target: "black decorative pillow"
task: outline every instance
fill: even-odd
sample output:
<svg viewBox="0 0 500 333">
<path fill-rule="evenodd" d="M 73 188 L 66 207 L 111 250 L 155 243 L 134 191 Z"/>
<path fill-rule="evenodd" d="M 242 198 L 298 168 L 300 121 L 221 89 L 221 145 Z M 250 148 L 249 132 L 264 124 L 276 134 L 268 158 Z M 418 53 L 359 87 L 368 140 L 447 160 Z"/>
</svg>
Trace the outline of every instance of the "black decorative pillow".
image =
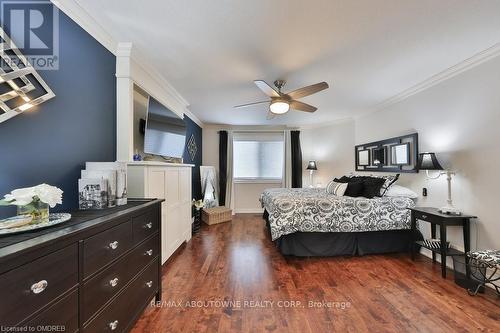
<svg viewBox="0 0 500 333">
<path fill-rule="evenodd" d="M 356 180 L 368 178 L 379 178 L 384 179 L 384 183 L 381 189 L 379 194 L 376 195 L 382 197 L 386 195 L 386 193 L 390 187 L 396 183 L 400 176 L 400 174 L 382 175 L 378 175 L 362 176 L 358 174 L 354 173 L 352 173 L 348 176 L 344 176 L 343 178 L 348 178 L 352 180 Z"/>
<path fill-rule="evenodd" d="M 364 188 L 363 192 L 363 196 L 369 199 L 376 197 L 374 196 L 379 196 L 381 192 L 381 190 L 385 182 L 385 179 L 381 178 L 373 177 L 366 177 L 363 181 Z"/>
<path fill-rule="evenodd" d="M 346 176 L 342 176 L 341 178 L 335 178 L 334 181 L 338 182 L 347 183 L 351 182 L 354 180 L 350 177 Z"/>
<path fill-rule="evenodd" d="M 362 180 L 354 180 L 344 176 L 339 179 L 334 179 L 335 182 L 344 183 L 348 183 L 347 189 L 346 190 L 344 194 L 344 196 L 356 197 L 360 197 L 363 196 L 364 188 L 364 184 Z"/>
</svg>

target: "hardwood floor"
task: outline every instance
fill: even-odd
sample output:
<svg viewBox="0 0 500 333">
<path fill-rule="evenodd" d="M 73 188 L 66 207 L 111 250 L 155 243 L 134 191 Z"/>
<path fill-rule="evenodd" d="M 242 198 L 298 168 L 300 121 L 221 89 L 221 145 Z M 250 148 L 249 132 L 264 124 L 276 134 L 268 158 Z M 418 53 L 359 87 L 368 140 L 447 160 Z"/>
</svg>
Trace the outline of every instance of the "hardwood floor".
<svg viewBox="0 0 500 333">
<path fill-rule="evenodd" d="M 422 256 L 413 263 L 406 254 L 355 257 L 311 258 L 283 257 L 274 247 L 267 233 L 264 221 L 258 215 L 242 214 L 235 217 L 233 222 L 211 226 L 203 225 L 202 230 L 164 266 L 163 283 L 163 303 L 156 307 L 149 307 L 135 326 L 133 332 L 336 332 L 344 331 L 355 332 L 500 332 L 500 299 L 491 292 L 473 297 L 452 282 L 453 273 L 447 280 L 441 278 L 439 265 Z"/>
</svg>

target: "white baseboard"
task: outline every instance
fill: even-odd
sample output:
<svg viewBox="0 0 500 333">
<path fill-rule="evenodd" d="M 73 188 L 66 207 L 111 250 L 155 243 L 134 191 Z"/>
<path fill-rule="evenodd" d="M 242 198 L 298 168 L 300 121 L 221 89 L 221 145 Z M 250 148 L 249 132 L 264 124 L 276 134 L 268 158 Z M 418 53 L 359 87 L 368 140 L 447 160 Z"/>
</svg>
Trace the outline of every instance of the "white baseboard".
<svg viewBox="0 0 500 333">
<path fill-rule="evenodd" d="M 264 209 L 262 208 L 235 208 L 234 211 L 235 214 L 262 214 L 264 211 Z"/>
</svg>

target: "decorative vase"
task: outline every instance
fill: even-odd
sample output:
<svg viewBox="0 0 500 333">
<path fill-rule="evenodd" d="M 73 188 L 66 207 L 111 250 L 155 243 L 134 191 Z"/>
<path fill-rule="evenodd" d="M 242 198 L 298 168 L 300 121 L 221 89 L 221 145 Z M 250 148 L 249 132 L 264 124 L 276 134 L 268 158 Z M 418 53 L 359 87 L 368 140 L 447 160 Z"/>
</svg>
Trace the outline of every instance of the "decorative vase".
<svg viewBox="0 0 500 333">
<path fill-rule="evenodd" d="M 34 201 L 27 205 L 17 206 L 17 215 L 32 215 L 32 220 L 31 224 L 45 223 L 49 222 L 49 205 L 43 202 L 39 201 Z"/>
</svg>

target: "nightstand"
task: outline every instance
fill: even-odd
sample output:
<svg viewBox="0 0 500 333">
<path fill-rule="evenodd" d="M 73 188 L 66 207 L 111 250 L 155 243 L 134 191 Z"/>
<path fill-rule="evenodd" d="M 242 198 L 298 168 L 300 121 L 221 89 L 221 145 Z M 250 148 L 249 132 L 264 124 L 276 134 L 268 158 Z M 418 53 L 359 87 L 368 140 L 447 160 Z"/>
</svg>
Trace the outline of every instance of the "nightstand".
<svg viewBox="0 0 500 333">
<path fill-rule="evenodd" d="M 462 226 L 463 230 L 464 246 L 465 253 L 470 252 L 470 220 L 477 218 L 476 216 L 461 214 L 463 215 L 451 215 L 440 213 L 437 208 L 425 207 L 417 207 L 415 208 L 410 208 L 411 214 L 411 229 L 415 238 L 416 232 L 416 224 L 417 220 L 430 223 L 431 225 L 431 237 L 436 238 L 436 226 L 439 225 L 440 229 L 440 233 L 441 247 L 438 249 L 426 247 L 422 241 L 416 241 L 414 237 L 413 242 L 431 251 L 433 262 L 436 262 L 436 253 L 440 254 L 441 258 L 441 263 L 442 277 L 446 278 L 446 256 L 462 255 L 466 255 L 462 252 L 452 248 L 447 248 L 447 226 Z M 411 255 L 413 261 L 415 258 L 415 247 L 414 243 L 411 247 Z"/>
</svg>

